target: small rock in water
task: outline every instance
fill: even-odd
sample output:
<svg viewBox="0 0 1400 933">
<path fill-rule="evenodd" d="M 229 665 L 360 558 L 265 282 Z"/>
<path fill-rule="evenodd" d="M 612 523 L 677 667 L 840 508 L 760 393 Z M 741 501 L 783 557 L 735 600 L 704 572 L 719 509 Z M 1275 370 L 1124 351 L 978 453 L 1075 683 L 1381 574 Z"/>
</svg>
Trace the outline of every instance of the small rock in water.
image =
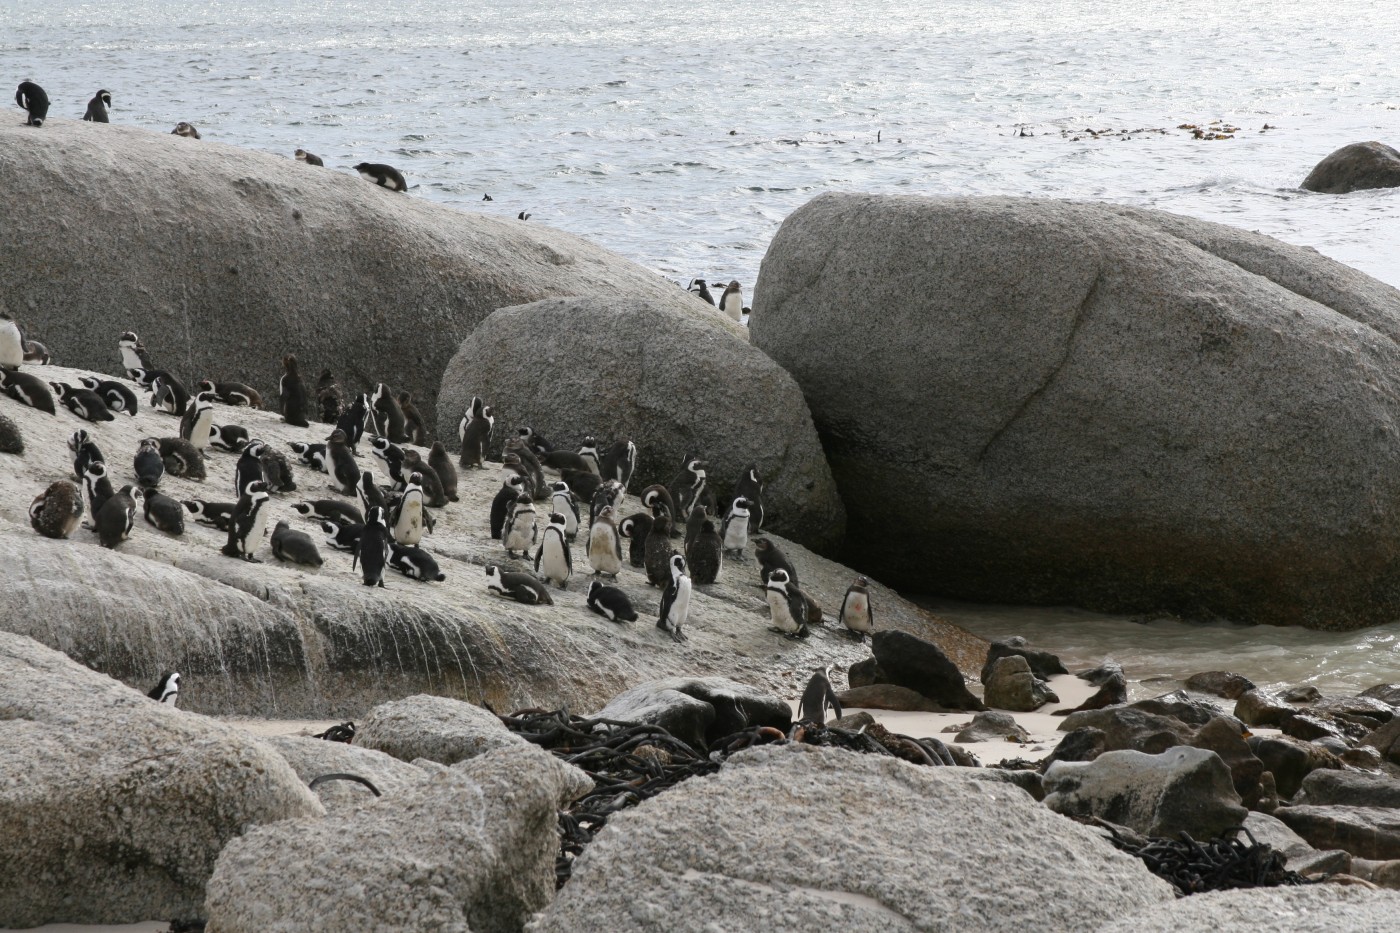
<svg viewBox="0 0 1400 933">
<path fill-rule="evenodd" d="M 1393 708 L 1400 707 L 1400 684 L 1387 683 L 1373 686 L 1362 692 L 1359 696 L 1374 699 L 1385 703 Z"/>
<path fill-rule="evenodd" d="M 1223 671 L 1207 671 L 1190 675 L 1185 682 L 1185 687 L 1189 690 L 1207 693 L 1227 699 L 1236 699 L 1245 692 L 1255 688 L 1253 682 L 1239 674 Z"/>
<path fill-rule="evenodd" d="M 1245 692 L 1237 699 L 1233 715 L 1249 726 L 1277 728 L 1281 726 L 1284 717 L 1295 712 L 1291 707 L 1285 705 L 1279 696 L 1255 688 Z"/>
<path fill-rule="evenodd" d="M 1282 694 L 1282 699 L 1290 703 L 1301 704 L 1313 703 L 1321 698 L 1321 693 L 1317 688 L 1310 685 L 1300 685 L 1285 690 Z"/>
</svg>

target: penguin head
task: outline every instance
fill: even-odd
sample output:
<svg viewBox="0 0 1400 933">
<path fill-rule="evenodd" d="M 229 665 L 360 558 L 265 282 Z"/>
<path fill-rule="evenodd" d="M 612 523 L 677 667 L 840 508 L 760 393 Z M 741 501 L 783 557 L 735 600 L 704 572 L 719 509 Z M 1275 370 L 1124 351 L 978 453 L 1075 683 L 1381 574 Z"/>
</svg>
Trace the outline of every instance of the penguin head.
<svg viewBox="0 0 1400 933">
<path fill-rule="evenodd" d="M 585 598 L 591 602 L 599 593 L 602 587 L 602 583 L 596 579 L 591 582 Z"/>
<path fill-rule="evenodd" d="M 61 399 L 65 399 L 72 391 L 72 388 L 63 383 L 57 382 L 49 382 L 48 384 Z"/>
<path fill-rule="evenodd" d="M 244 487 L 244 494 L 250 496 L 255 502 L 269 498 L 268 484 L 264 481 L 260 480 L 253 480 Z"/>
<path fill-rule="evenodd" d="M 496 564 L 486 564 L 484 567 L 485 573 L 489 581 L 499 581 L 501 576 L 501 570 Z"/>
<path fill-rule="evenodd" d="M 748 508 L 748 500 L 743 497 L 736 497 L 731 504 L 730 514 L 733 516 L 745 517 L 749 515 Z"/>
<path fill-rule="evenodd" d="M 107 106 L 110 107 L 112 103 L 111 93 L 104 89 L 98 91 L 96 96 Z"/>
<path fill-rule="evenodd" d="M 562 494 L 566 495 L 570 493 L 570 489 L 567 483 L 561 480 L 551 484 L 551 491 L 555 494 Z"/>
<path fill-rule="evenodd" d="M 789 582 L 789 577 L 787 572 L 782 569 L 775 569 L 770 573 L 766 587 L 769 589 L 773 589 L 785 591 Z"/>
<path fill-rule="evenodd" d="M 80 429 L 72 434 L 68 441 L 68 445 L 69 449 L 75 452 L 90 441 L 90 435 L 86 430 Z"/>
<path fill-rule="evenodd" d="M 306 150 L 299 148 L 295 150 L 294 157 L 299 161 L 306 161 L 308 154 Z"/>
<path fill-rule="evenodd" d="M 95 481 L 99 480 L 107 476 L 107 469 L 103 461 L 96 461 L 88 464 L 85 471 L 85 477 Z"/>
<path fill-rule="evenodd" d="M 565 516 L 557 512 L 550 514 L 549 522 L 550 526 L 557 526 L 561 528 L 566 527 L 566 521 Z"/>
<path fill-rule="evenodd" d="M 83 387 L 92 390 L 96 389 L 100 381 L 98 378 L 91 376 L 82 376 L 79 380 Z"/>
<path fill-rule="evenodd" d="M 158 453 L 159 448 L 158 441 L 154 438 L 144 438 L 139 443 L 139 452 L 154 452 Z"/>
<path fill-rule="evenodd" d="M 687 575 L 687 565 L 684 557 L 678 553 L 673 553 L 670 559 L 669 564 L 673 580 Z"/>
<path fill-rule="evenodd" d="M 376 506 L 369 509 L 366 514 L 366 526 L 373 525 L 378 525 L 382 527 L 386 526 L 385 515 L 385 510 L 381 506 Z"/>
<path fill-rule="evenodd" d="M 414 471 L 409 477 L 405 492 L 417 490 L 421 492 L 423 479 L 422 474 Z"/>
<path fill-rule="evenodd" d="M 869 580 L 864 576 L 857 576 L 853 583 L 854 587 L 866 588 L 869 584 Z"/>
<path fill-rule="evenodd" d="M 132 332 L 123 332 L 119 338 L 119 347 L 137 348 L 141 346 L 139 339 L 136 333 Z"/>
<path fill-rule="evenodd" d="M 331 434 L 328 439 L 328 444 L 346 444 L 348 441 L 347 435 L 343 429 L 337 428 Z"/>
</svg>

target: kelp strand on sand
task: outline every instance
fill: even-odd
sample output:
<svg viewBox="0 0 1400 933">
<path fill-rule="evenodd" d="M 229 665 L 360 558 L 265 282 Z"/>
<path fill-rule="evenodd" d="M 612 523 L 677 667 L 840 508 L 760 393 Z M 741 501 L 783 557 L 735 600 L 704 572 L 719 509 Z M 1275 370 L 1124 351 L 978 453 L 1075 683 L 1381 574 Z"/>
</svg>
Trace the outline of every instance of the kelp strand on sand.
<svg viewBox="0 0 1400 933">
<path fill-rule="evenodd" d="M 1142 860 L 1148 869 L 1174 886 L 1180 896 L 1223 890 L 1308 884 L 1313 883 L 1285 867 L 1285 857 L 1267 844 L 1257 842 L 1245 827 L 1230 828 L 1213 840 L 1205 843 L 1198 842 L 1184 831 L 1177 841 L 1161 837 L 1146 837 L 1101 819 L 1093 818 L 1087 822 L 1109 831 L 1111 842 L 1118 848 Z M 1241 832 L 1248 837 L 1250 844 L 1246 846 L 1238 837 Z"/>
</svg>

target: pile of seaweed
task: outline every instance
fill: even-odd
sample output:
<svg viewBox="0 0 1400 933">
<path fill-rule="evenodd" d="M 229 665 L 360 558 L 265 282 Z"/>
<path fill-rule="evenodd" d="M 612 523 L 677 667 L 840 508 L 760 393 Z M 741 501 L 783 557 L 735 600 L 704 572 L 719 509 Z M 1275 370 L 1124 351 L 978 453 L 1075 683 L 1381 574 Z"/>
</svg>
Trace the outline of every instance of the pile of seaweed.
<svg viewBox="0 0 1400 933">
<path fill-rule="evenodd" d="M 1091 819 L 1089 823 L 1109 831 L 1111 842 L 1118 848 L 1142 860 L 1148 869 L 1174 886 L 1180 896 L 1231 889 L 1288 886 L 1315 883 L 1285 868 L 1285 857 L 1267 844 L 1259 843 L 1245 827 L 1230 828 L 1210 842 L 1200 843 L 1183 831 L 1177 840 L 1143 836 L 1131 830 L 1100 819 Z M 1241 832 L 1250 840 L 1246 846 L 1238 837 Z"/>
</svg>

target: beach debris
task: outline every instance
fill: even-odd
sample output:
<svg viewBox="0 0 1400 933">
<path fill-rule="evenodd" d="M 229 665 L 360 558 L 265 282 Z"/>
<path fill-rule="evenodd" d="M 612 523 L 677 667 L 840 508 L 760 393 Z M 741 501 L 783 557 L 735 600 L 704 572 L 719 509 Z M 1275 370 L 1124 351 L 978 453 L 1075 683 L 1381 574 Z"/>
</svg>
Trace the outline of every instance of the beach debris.
<svg viewBox="0 0 1400 933">
<path fill-rule="evenodd" d="M 1257 841 L 1246 827 L 1229 828 L 1210 842 L 1199 843 L 1186 832 L 1179 833 L 1179 840 L 1143 836 L 1129 829 L 1096 817 L 1079 821 L 1108 831 L 1110 841 L 1117 848 L 1142 860 L 1148 869 L 1174 886 L 1181 896 L 1229 889 L 1287 886 L 1317 883 L 1285 868 L 1286 857 L 1268 845 Z M 1251 844 L 1245 845 L 1238 837 L 1242 832 Z"/>
</svg>

